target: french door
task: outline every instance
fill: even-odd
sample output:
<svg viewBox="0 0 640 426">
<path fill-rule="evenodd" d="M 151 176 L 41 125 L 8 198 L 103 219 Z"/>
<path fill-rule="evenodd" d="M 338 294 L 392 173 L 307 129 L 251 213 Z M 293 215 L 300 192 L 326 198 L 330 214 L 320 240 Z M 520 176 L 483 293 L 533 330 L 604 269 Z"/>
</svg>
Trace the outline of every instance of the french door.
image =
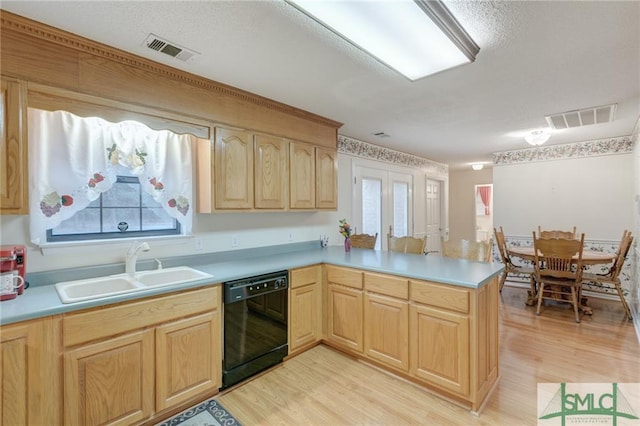
<svg viewBox="0 0 640 426">
<path fill-rule="evenodd" d="M 380 169 L 356 165 L 354 169 L 354 203 L 353 210 L 355 219 L 353 221 L 358 233 L 364 233 L 372 235 L 378 234 L 376 249 L 387 250 L 387 234 L 391 228 L 394 236 L 413 235 L 413 177 L 411 173 L 392 172 Z"/>
</svg>

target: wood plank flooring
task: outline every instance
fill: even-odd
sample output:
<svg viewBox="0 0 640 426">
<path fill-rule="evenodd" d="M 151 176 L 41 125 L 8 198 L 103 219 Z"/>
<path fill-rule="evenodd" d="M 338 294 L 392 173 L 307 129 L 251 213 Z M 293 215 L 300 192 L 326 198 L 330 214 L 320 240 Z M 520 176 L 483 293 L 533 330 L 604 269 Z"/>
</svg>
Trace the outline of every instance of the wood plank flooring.
<svg viewBox="0 0 640 426">
<path fill-rule="evenodd" d="M 537 425 L 537 382 L 579 382 L 583 383 L 606 382 L 640 382 L 640 347 L 632 322 L 627 320 L 619 302 L 592 298 L 588 304 L 593 307 L 593 316 L 584 316 L 580 324 L 575 323 L 569 304 L 546 305 L 540 316 L 535 316 L 535 308 L 524 305 L 526 291 L 506 285 L 500 297 L 500 379 L 484 410 L 477 416 L 454 404 L 444 400 L 413 384 L 397 378 L 324 346 L 318 346 L 286 362 L 281 366 L 218 397 L 219 402 L 245 425 L 347 425 L 370 424 L 399 425 L 404 424 L 427 425 Z"/>
</svg>

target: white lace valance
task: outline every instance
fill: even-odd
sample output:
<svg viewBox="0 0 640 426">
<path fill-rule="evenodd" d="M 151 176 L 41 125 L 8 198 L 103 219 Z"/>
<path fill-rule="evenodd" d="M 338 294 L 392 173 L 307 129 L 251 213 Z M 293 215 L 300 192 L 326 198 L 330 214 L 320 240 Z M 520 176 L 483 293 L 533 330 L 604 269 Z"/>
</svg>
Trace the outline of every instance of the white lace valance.
<svg viewBox="0 0 640 426">
<path fill-rule="evenodd" d="M 116 170 L 122 166 L 139 178 L 142 188 L 154 198 L 170 216 L 178 220 L 186 234 L 191 234 L 193 210 L 193 181 L 191 147 L 194 137 L 190 135 L 177 135 L 168 131 L 156 131 L 136 122 L 111 123 L 96 117 L 82 118 L 65 111 L 51 112 L 30 108 L 28 112 L 30 191 L 30 222 L 32 243 L 41 244 L 46 243 L 46 230 L 53 228 L 87 206 L 104 192 L 110 189 L 117 179 Z"/>
</svg>

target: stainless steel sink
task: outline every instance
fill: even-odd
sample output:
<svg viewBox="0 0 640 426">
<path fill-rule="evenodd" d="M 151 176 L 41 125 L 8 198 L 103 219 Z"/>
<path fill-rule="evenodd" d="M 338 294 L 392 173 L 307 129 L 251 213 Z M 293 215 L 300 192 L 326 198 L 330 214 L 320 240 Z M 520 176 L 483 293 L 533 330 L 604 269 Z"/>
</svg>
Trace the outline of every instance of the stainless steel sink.
<svg viewBox="0 0 640 426">
<path fill-rule="evenodd" d="M 125 273 L 116 275 L 56 283 L 55 287 L 62 303 L 71 303 L 140 291 L 145 289 L 184 283 L 199 280 L 210 279 L 214 276 L 189 267 L 177 267 L 148 271 L 138 272 L 132 277 Z"/>
</svg>

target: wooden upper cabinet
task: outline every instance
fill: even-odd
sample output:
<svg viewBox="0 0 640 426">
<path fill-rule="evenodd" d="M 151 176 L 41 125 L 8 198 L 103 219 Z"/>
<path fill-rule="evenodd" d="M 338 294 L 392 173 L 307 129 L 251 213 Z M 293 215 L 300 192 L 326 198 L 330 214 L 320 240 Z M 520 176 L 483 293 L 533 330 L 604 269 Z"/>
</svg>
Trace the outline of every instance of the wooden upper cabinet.
<svg viewBox="0 0 640 426">
<path fill-rule="evenodd" d="M 290 142 L 290 209 L 315 209 L 315 146 L 297 142 Z"/>
<path fill-rule="evenodd" d="M 337 209 L 337 151 L 331 149 L 316 147 L 315 157 L 316 167 L 316 198 L 315 207 L 319 209 Z"/>
<path fill-rule="evenodd" d="M 252 209 L 254 201 L 253 196 L 253 135 L 248 131 L 219 127 L 215 127 L 215 147 L 214 160 L 215 182 L 215 209 Z"/>
<path fill-rule="evenodd" d="M 255 209 L 284 209 L 286 205 L 287 161 L 287 144 L 286 140 L 272 136 L 262 135 L 256 135 L 254 145 L 254 156 L 255 168 L 254 172 L 255 204 Z"/>
<path fill-rule="evenodd" d="M 28 214 L 28 185 L 26 119 L 26 93 L 24 85 L 17 80 L 3 77 L 0 80 L 1 84 L 0 99 L 0 214 Z"/>
</svg>

